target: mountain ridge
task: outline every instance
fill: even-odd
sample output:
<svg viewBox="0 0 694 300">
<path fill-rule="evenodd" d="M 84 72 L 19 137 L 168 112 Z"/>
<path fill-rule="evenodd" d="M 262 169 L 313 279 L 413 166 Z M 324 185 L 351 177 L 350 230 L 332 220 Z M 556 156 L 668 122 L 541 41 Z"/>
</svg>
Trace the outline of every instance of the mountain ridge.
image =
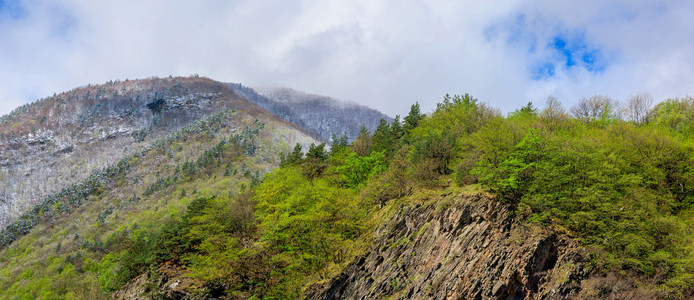
<svg viewBox="0 0 694 300">
<path fill-rule="evenodd" d="M 222 83 L 207 78 L 191 77 L 177 77 L 161 78 L 154 77 L 140 80 L 111 81 L 100 85 L 86 85 L 23 105 L 0 118 L 0 179 L 6 183 L 0 191 L 0 229 L 20 214 L 60 186 L 84 179 L 90 170 L 107 166 L 138 147 L 143 147 L 148 143 L 224 107 L 229 108 L 238 107 L 246 109 L 248 114 L 258 114 L 263 110 Z M 293 118 L 297 123 L 286 123 L 320 140 L 328 140 L 303 125 L 300 119 Z M 80 167 L 66 173 L 58 171 L 76 165 Z M 266 118 L 282 118 L 274 114 L 267 114 Z"/>
</svg>

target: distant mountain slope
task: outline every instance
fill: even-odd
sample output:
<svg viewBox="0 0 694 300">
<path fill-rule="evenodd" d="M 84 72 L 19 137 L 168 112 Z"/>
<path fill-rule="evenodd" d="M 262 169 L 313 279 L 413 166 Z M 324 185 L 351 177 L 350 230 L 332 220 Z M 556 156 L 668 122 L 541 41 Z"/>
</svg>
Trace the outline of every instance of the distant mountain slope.
<svg viewBox="0 0 694 300">
<path fill-rule="evenodd" d="M 287 88 L 279 88 L 256 90 L 239 84 L 229 83 L 228 85 L 237 93 L 285 120 L 302 126 L 321 135 L 325 140 L 329 140 L 333 135 L 340 136 L 346 134 L 351 141 L 359 135 L 362 124 L 373 132 L 379 124 L 380 119 L 385 119 L 390 122 L 392 118 L 376 110 L 356 104 L 337 100 L 329 97 L 305 93 Z"/>
<path fill-rule="evenodd" d="M 136 150 L 147 147 L 155 140 L 171 133 L 194 121 L 226 109 L 238 109 L 240 113 L 251 117 L 280 120 L 237 94 L 226 85 L 206 78 L 183 78 L 177 77 L 119 81 L 77 88 L 23 106 L 0 119 L 0 228 L 13 221 L 22 213 L 48 195 L 55 192 L 60 188 L 87 178 L 92 170 L 112 164 Z M 296 130 L 303 131 L 299 127 L 293 126 Z"/>
<path fill-rule="evenodd" d="M 226 109 L 199 120 L 152 142 L 149 146 L 125 156 L 116 163 L 90 173 L 87 178 L 74 184 L 64 186 L 61 190 L 46 197 L 37 205 L 26 211 L 19 219 L 0 230 L 0 299 L 106 299 L 131 279 L 147 271 L 152 258 L 160 253 L 146 250 L 138 252 L 142 242 L 178 245 L 177 240 L 189 236 L 174 223 L 183 215 L 188 220 L 194 210 L 216 202 L 215 211 L 225 218 L 224 227 L 233 227 L 236 220 L 253 220 L 253 210 L 248 202 L 226 202 L 245 193 L 262 179 L 264 173 L 278 165 L 280 152 L 286 151 L 290 145 L 316 143 L 315 139 L 286 122 L 275 118 L 264 110 L 253 112 L 240 107 L 236 109 Z M 196 288 L 186 284 L 192 281 L 180 275 L 166 286 L 180 288 L 168 299 L 181 299 Z M 149 231 L 174 230 L 173 235 L 156 239 Z M 167 259 L 156 263 L 179 270 L 181 264 Z M 218 229 L 208 228 L 199 233 L 214 232 Z M 143 299 L 139 293 L 127 299 Z M 236 208 L 247 208 L 239 215 Z M 167 251 L 174 256 L 181 251 Z M 191 296 L 186 299 L 200 299 Z"/>
</svg>

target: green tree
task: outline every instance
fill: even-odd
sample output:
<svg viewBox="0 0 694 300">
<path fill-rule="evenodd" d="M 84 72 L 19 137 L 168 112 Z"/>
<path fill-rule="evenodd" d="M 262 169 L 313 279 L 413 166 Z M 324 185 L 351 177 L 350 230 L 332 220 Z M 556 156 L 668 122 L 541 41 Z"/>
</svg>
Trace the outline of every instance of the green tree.
<svg viewBox="0 0 694 300">
<path fill-rule="evenodd" d="M 396 115 L 396 116 L 391 124 L 390 129 L 391 135 L 396 142 L 400 140 L 404 134 L 401 120 L 400 119 L 400 115 Z"/>
<path fill-rule="evenodd" d="M 304 174 L 307 178 L 311 179 L 315 178 L 319 176 L 324 172 L 327 167 L 326 161 L 328 158 L 328 154 L 325 149 L 325 143 L 321 143 L 319 146 L 315 146 L 312 142 L 309 149 L 303 162 L 302 167 Z"/>
<path fill-rule="evenodd" d="M 403 133 L 407 138 L 410 132 L 415 128 L 419 126 L 419 124 L 425 117 L 425 115 L 421 113 L 420 106 L 418 102 L 412 105 L 409 113 L 404 119 L 403 129 Z"/>
<path fill-rule="evenodd" d="M 350 153 L 347 157 L 344 164 L 336 169 L 345 178 L 346 186 L 350 188 L 362 188 L 369 178 L 386 170 L 386 158 L 384 152 L 376 152 L 374 151 L 368 156 L 363 157 L 354 152 Z"/>
<path fill-rule="evenodd" d="M 364 195 L 373 202 L 378 204 L 383 205 L 389 200 L 402 197 L 407 195 L 411 192 L 412 186 L 412 181 L 409 174 L 410 166 L 410 162 L 408 158 L 408 153 L 409 147 L 403 145 L 394 155 L 390 162 L 388 169 L 383 173 L 377 175 L 369 182 L 364 191 Z"/>
<path fill-rule="evenodd" d="M 303 160 L 304 155 L 302 151 L 302 146 L 298 143 L 297 143 L 294 148 L 292 152 L 287 155 L 286 158 L 283 156 L 280 157 L 281 162 L 281 166 L 286 166 L 300 164 Z"/>
<path fill-rule="evenodd" d="M 381 119 L 372 137 L 373 148 L 372 146 L 373 151 L 384 151 L 388 154 L 394 140 L 391 134 L 390 127 L 385 119 Z"/>
<path fill-rule="evenodd" d="M 661 126 L 678 133 L 688 138 L 694 138 L 694 97 L 686 97 L 684 98 L 680 98 L 668 99 L 655 106 L 650 113 L 652 122 L 656 126 Z"/>
<path fill-rule="evenodd" d="M 350 147 L 354 152 L 363 157 L 368 155 L 371 153 L 373 146 L 372 136 L 366 127 L 362 125 L 359 136 L 353 141 Z"/>
<path fill-rule="evenodd" d="M 330 152 L 330 156 L 334 156 L 343 152 L 344 151 L 348 151 L 349 147 L 348 138 L 346 134 L 343 134 L 342 136 L 338 138 L 337 135 L 333 135 L 331 139 L 332 142 Z"/>
<path fill-rule="evenodd" d="M 446 127 L 441 134 L 431 134 L 427 136 L 422 140 L 414 145 L 412 157 L 412 162 L 418 166 L 418 173 L 422 179 L 434 179 L 440 175 L 451 173 L 450 165 L 454 156 L 455 146 L 455 138 Z"/>
<path fill-rule="evenodd" d="M 509 119 L 519 118 L 522 119 L 530 119 L 534 118 L 538 116 L 538 109 L 534 107 L 532 102 L 528 102 L 528 104 L 527 105 L 520 108 L 509 114 Z"/>
</svg>

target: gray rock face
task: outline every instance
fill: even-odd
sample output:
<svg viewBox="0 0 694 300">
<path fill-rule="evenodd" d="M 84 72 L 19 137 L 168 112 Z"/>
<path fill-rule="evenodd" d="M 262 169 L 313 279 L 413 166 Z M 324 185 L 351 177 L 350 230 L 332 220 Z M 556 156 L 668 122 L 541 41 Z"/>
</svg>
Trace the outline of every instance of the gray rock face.
<svg viewBox="0 0 694 300">
<path fill-rule="evenodd" d="M 528 298 L 545 299 L 570 298 L 580 291 L 580 280 L 585 276 L 582 250 L 576 243 L 558 234 L 525 225 L 512 216 L 507 206 L 482 196 L 449 195 L 443 202 L 452 204 L 438 208 L 419 206 L 411 206 L 400 211 L 387 227 L 381 228 L 370 251 L 355 262 L 338 278 L 323 286 L 310 287 L 309 299 L 524 299 Z"/>
<path fill-rule="evenodd" d="M 239 84 L 229 83 L 228 86 L 232 88 L 235 92 L 272 113 L 285 120 L 301 126 L 322 136 L 324 140 L 329 141 L 334 134 L 339 137 L 346 134 L 350 141 L 358 136 L 362 125 L 366 126 L 371 132 L 375 130 L 382 118 L 391 123 L 391 118 L 374 109 L 352 103 L 343 102 L 328 97 L 304 93 L 286 88 L 280 88 L 257 91 Z"/>
<path fill-rule="evenodd" d="M 11 222 L 27 209 L 64 186 L 85 179 L 93 169 L 104 167 L 117 161 L 131 152 L 148 146 L 150 142 L 181 128 L 187 124 L 223 110 L 237 108 L 256 111 L 262 110 L 236 94 L 224 84 L 203 78 L 152 78 L 152 79 L 115 82 L 78 88 L 21 107 L 10 114 L 0 118 L 0 228 Z"/>
</svg>

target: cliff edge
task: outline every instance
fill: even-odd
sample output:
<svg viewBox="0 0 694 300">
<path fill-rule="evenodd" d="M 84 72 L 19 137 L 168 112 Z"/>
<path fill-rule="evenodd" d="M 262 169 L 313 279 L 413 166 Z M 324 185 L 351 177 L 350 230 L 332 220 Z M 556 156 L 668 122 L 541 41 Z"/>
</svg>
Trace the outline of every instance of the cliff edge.
<svg viewBox="0 0 694 300">
<path fill-rule="evenodd" d="M 315 299 L 485 299 L 570 298 L 580 291 L 580 281 L 587 275 L 585 269 L 585 251 L 574 241 L 560 234 L 525 223 L 513 215 L 511 208 L 483 194 L 467 194 L 460 192 L 443 195 L 443 199 L 404 206 L 394 215 L 389 223 L 378 229 L 372 246 L 368 252 L 360 257 L 337 278 L 327 283 L 314 285 L 310 289 L 308 298 Z"/>
</svg>

